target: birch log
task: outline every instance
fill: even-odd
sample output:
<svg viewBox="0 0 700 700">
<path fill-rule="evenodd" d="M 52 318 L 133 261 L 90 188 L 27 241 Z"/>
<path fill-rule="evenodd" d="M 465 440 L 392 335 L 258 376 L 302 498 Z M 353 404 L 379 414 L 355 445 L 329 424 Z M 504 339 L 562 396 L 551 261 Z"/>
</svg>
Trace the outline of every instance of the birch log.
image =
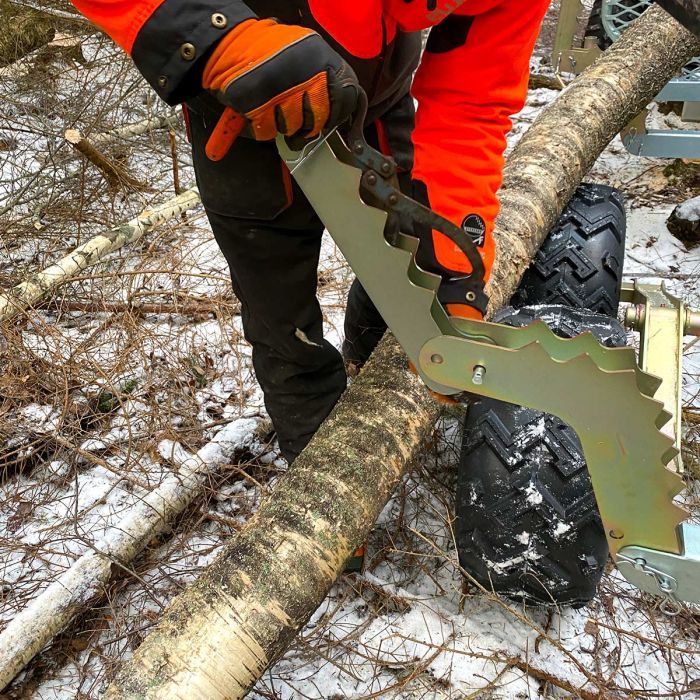
<svg viewBox="0 0 700 700">
<path fill-rule="evenodd" d="M 252 519 L 197 582 L 173 601 L 152 633 L 120 671 L 104 697 L 155 700 L 217 700 L 243 697 L 285 649 L 323 600 L 353 549 L 365 538 L 427 432 L 431 429 L 438 411 L 420 381 L 406 370 L 406 359 L 391 338 L 386 338 L 312 441 L 265 501 Z M 535 251 L 590 165 L 629 119 L 641 110 L 688 59 L 700 51 L 700 42 L 661 9 L 653 8 L 590 70 L 579 77 L 557 101 L 536 121 L 508 161 L 499 227 L 500 252 L 492 289 L 494 309 L 508 300 Z"/>
<path fill-rule="evenodd" d="M 28 279 L 12 288 L 8 293 L 0 296 L 0 323 L 7 321 L 45 296 L 55 288 L 68 281 L 73 276 L 126 244 L 135 242 L 156 226 L 171 218 L 176 217 L 197 205 L 200 200 L 198 190 L 193 188 L 151 210 L 147 210 L 134 219 L 118 226 L 103 234 L 96 236 L 70 253 L 53 265 L 33 275 Z"/>
<path fill-rule="evenodd" d="M 149 541 L 168 529 L 170 525 L 202 492 L 210 477 L 244 450 L 260 451 L 255 437 L 259 419 L 243 418 L 229 424 L 210 442 L 192 456 L 177 444 L 168 447 L 166 457 L 176 465 L 176 471 L 166 477 L 160 485 L 135 505 L 118 526 L 110 530 L 21 612 L 10 623 L 0 634 L 0 692 L 34 656 L 78 614 L 84 610 L 87 604 L 101 594 L 112 575 L 113 567 L 128 567 Z"/>
</svg>

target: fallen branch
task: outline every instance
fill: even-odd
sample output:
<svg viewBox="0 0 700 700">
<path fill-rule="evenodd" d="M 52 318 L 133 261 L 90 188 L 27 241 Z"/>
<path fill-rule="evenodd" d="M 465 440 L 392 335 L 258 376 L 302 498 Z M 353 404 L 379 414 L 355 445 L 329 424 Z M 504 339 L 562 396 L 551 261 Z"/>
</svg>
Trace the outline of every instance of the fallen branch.
<svg viewBox="0 0 700 700">
<path fill-rule="evenodd" d="M 406 359 L 392 338 L 387 336 L 321 429 L 239 535 L 233 539 L 199 580 L 170 604 L 162 619 L 129 661 L 122 667 L 105 698 L 189 700 L 243 697 L 287 647 L 323 600 L 351 552 L 365 538 L 427 433 L 431 430 L 438 410 L 420 381 L 406 369 Z M 491 287 L 491 311 L 506 303 L 539 246 L 592 163 L 624 125 L 645 106 L 681 66 L 700 51 L 700 42 L 659 8 L 652 8 L 590 69 L 582 75 L 537 120 L 508 161 L 498 229 L 499 255 Z"/>
<path fill-rule="evenodd" d="M 168 530 L 171 524 L 196 499 L 200 497 L 211 476 L 245 450 L 260 452 L 264 449 L 254 436 L 259 419 L 243 418 L 231 423 L 219 432 L 214 440 L 192 455 L 176 444 L 169 446 L 166 456 L 178 468 L 163 480 L 161 484 L 135 505 L 123 519 L 101 539 L 15 617 L 0 635 L 0 691 L 4 688 L 38 652 L 93 600 L 102 594 L 115 566 L 125 569 L 153 538 Z"/>
<path fill-rule="evenodd" d="M 139 181 L 131 175 L 127 171 L 121 164 L 115 163 L 97 149 L 94 144 L 77 129 L 67 129 L 64 134 L 66 141 L 98 168 L 111 188 L 115 190 L 124 187 L 134 190 L 145 190 L 148 186 L 144 183 Z"/>
<path fill-rule="evenodd" d="M 601 693 L 598 691 L 593 691 L 578 687 L 566 679 L 556 676 L 545 670 L 535 667 L 525 660 L 519 657 L 508 657 L 503 659 L 506 667 L 519 669 L 529 676 L 543 683 L 550 684 L 567 692 L 582 700 L 601 700 Z"/>
<path fill-rule="evenodd" d="M 7 293 L 0 296 L 0 322 L 7 321 L 45 296 L 52 290 L 69 280 L 74 275 L 99 261 L 108 254 L 117 250 L 126 244 L 135 242 L 156 226 L 171 218 L 175 217 L 197 205 L 200 201 L 198 190 L 193 188 L 153 209 L 145 211 L 136 218 L 88 241 L 51 266 L 33 275 L 27 280 L 15 286 Z"/>
<path fill-rule="evenodd" d="M 174 128 L 179 125 L 180 119 L 177 113 L 161 117 L 152 117 L 130 124 L 104 132 L 92 135 L 90 139 L 93 144 L 98 145 L 118 140 L 127 139 L 152 131 L 167 128 Z"/>
<path fill-rule="evenodd" d="M 546 89 L 560 91 L 564 89 L 567 85 L 559 76 L 552 76 L 541 74 L 532 74 L 529 79 L 529 89 L 533 90 L 536 89 Z"/>
<path fill-rule="evenodd" d="M 149 314 L 206 315 L 226 309 L 229 316 L 239 313 L 239 304 L 230 301 L 214 300 L 208 303 L 200 302 L 183 302 L 141 303 L 94 301 L 79 301 L 61 300 L 42 305 L 62 311 L 77 311 L 89 313 L 126 313 L 141 316 Z"/>
</svg>

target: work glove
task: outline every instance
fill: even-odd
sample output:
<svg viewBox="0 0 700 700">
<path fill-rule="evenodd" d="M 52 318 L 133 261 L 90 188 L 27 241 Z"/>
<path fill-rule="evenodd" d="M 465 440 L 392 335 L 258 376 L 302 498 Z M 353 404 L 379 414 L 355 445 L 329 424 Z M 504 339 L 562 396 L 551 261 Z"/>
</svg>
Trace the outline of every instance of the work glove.
<svg viewBox="0 0 700 700">
<path fill-rule="evenodd" d="M 279 24 L 270 19 L 250 19 L 238 25 L 219 41 L 203 70 L 202 85 L 228 107 L 216 128 L 207 147 L 208 156 L 216 161 L 224 156 L 242 129 L 248 124 L 255 140 L 272 140 L 278 132 L 290 136 L 310 138 L 345 121 L 355 109 L 360 89 L 354 70 L 315 31 L 298 26 Z"/>
<path fill-rule="evenodd" d="M 470 273 L 446 268 L 438 259 L 437 246 L 453 248 L 455 244 L 440 232 L 427 230 L 423 224 L 410 222 L 402 225 L 421 241 L 416 253 L 416 262 L 421 269 L 438 275 L 443 279 L 438 292 L 438 298 L 445 308 L 449 316 L 483 321 L 487 298 L 469 302 L 465 294 L 464 277 Z M 486 227 L 482 218 L 476 215 L 472 215 L 464 219 L 463 227 L 479 249 L 486 268 L 486 278 L 487 280 L 493 255 L 484 256 L 483 247 L 486 237 Z M 427 186 L 420 180 L 413 179 L 411 183 L 412 199 L 431 209 Z M 471 270 L 466 254 L 462 253 L 466 266 Z M 456 299 L 464 299 L 465 303 L 458 303 Z M 477 233 L 477 229 L 484 229 Z"/>
</svg>

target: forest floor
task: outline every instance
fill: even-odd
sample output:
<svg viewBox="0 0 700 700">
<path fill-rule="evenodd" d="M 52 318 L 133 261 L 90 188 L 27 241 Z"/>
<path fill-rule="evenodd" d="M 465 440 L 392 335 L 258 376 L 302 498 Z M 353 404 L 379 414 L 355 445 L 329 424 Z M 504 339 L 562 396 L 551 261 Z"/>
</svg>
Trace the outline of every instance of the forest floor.
<svg viewBox="0 0 700 700">
<path fill-rule="evenodd" d="M 284 470 L 253 371 L 227 269 L 200 207 L 95 265 L 2 330 L 0 348 L 0 630 L 87 549 L 116 528 L 130 508 L 172 471 L 169 455 L 173 441 L 194 452 L 234 421 L 241 447 L 168 535 L 154 540 L 129 569 L 114 579 L 99 601 L 28 665 L 2 697 L 47 700 L 99 697 L 117 668 L 137 647 L 167 605 L 215 557 L 222 544 L 244 524 Z M 463 588 L 452 532 L 460 427 L 453 415 L 442 418 L 420 464 L 401 483 L 370 535 L 366 572 L 341 578 L 281 661 L 266 672 L 251 698 L 700 698 L 700 615 L 689 609 L 672 618 L 660 611 L 658 601 L 628 586 L 615 570 L 606 572 L 597 599 L 581 610 L 528 608 Z M 104 144 L 104 151 L 150 187 L 144 191 L 110 190 L 97 171 L 63 140 L 64 129 L 74 127 L 89 135 L 169 112 L 110 43 L 94 35 L 83 40 L 80 54 L 60 46 L 44 48 L 0 75 L 0 288 L 5 290 L 97 234 L 174 195 L 171 138 L 166 129 Z M 629 214 L 625 276 L 664 281 L 691 306 L 700 306 L 700 249 L 688 250 L 666 231 L 665 221 L 674 205 L 698 193 L 698 176 L 658 160 L 628 155 L 618 138 L 598 161 L 588 179 L 618 187 L 625 193 Z M 325 238 L 319 272 L 319 294 L 329 341 L 341 345 L 345 294 L 353 276 L 330 239 Z M 688 464 L 698 464 L 700 345 L 687 343 L 683 403 L 689 419 L 683 454 Z M 557 91 L 533 89 L 508 141 L 510 148 Z M 178 176 L 186 188 L 194 179 L 183 127 L 174 132 Z M 656 113 L 657 123 L 675 119 Z"/>
</svg>

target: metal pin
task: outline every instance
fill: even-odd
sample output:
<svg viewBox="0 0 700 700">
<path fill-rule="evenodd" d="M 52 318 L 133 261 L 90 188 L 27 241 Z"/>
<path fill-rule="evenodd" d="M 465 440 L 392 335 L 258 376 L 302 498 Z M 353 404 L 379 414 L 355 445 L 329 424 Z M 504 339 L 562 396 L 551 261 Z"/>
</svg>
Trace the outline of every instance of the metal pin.
<svg viewBox="0 0 700 700">
<path fill-rule="evenodd" d="M 484 366 L 478 365 L 474 367 L 472 379 L 472 383 L 476 385 L 482 385 L 486 370 Z"/>
</svg>

